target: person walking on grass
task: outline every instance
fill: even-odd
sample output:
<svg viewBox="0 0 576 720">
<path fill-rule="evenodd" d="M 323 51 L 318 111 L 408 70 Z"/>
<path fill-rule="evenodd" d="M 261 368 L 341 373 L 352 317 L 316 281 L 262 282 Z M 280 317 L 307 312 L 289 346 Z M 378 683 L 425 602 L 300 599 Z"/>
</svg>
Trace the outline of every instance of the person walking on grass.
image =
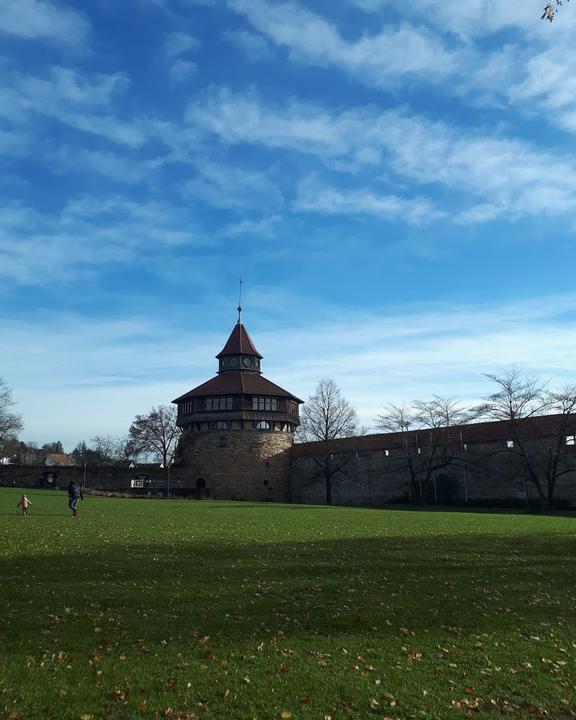
<svg viewBox="0 0 576 720">
<path fill-rule="evenodd" d="M 77 506 L 79 500 L 83 500 L 83 495 L 81 487 L 77 480 L 71 480 L 68 486 L 69 507 L 72 511 L 72 516 L 78 516 L 78 510 Z"/>
<path fill-rule="evenodd" d="M 21 498 L 21 499 L 17 505 L 17 507 L 21 507 L 22 514 L 24 515 L 28 515 L 28 510 L 32 503 L 31 502 L 24 493 Z"/>
</svg>

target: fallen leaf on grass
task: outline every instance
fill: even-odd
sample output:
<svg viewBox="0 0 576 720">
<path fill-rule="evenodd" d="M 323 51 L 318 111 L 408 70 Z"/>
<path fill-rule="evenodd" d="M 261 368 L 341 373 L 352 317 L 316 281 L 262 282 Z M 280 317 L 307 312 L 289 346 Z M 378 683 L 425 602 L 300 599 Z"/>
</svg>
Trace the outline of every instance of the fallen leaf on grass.
<svg viewBox="0 0 576 720">
<path fill-rule="evenodd" d="M 292 713 L 289 711 L 282 711 L 280 715 L 280 717 L 284 720 L 289 720 L 291 717 L 292 719 Z"/>
</svg>

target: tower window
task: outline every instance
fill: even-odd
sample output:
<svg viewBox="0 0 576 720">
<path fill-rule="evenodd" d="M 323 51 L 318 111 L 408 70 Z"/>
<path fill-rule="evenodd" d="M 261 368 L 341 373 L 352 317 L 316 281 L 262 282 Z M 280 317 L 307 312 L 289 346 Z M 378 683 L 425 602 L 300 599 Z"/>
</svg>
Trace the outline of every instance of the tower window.
<svg viewBox="0 0 576 720">
<path fill-rule="evenodd" d="M 252 400 L 252 410 L 261 410 L 278 411 L 278 402 L 277 398 L 253 397 Z"/>
<path fill-rule="evenodd" d="M 215 398 L 206 398 L 206 411 L 232 410 L 233 405 L 233 397 L 217 397 Z"/>
</svg>

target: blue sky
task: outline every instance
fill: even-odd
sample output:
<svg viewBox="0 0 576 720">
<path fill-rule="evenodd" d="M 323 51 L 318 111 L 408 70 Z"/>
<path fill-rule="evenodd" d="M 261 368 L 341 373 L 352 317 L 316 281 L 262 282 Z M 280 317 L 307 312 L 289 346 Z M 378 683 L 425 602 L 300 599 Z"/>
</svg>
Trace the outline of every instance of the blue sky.
<svg viewBox="0 0 576 720">
<path fill-rule="evenodd" d="M 369 427 L 384 403 L 441 395 L 474 401 L 491 389 L 481 373 L 498 372 L 515 361 L 557 383 L 574 381 L 575 332 L 576 114 L 576 8 L 564 5 L 553 24 L 539 21 L 542 0 L 442 0 L 308 0 L 304 2 L 266 2 L 262 0 L 58 0 L 0 0 L 0 375 L 12 388 L 28 441 L 61 440 L 67 449 L 98 434 L 125 434 L 134 415 L 177 396 L 214 375 L 215 358 L 235 323 L 239 275 L 244 276 L 244 321 L 264 359 L 264 375 L 305 399 L 322 376 L 334 378 Z"/>
</svg>

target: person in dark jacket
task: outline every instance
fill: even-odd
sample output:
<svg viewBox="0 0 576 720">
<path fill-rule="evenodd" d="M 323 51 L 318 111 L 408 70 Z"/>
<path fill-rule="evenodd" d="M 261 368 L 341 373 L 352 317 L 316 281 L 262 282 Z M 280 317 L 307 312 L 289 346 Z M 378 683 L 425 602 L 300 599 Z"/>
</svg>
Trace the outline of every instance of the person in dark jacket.
<svg viewBox="0 0 576 720">
<path fill-rule="evenodd" d="M 68 486 L 69 507 L 72 511 L 73 516 L 78 516 L 78 510 L 77 506 L 79 500 L 83 500 L 83 495 L 81 487 L 77 480 L 71 480 Z"/>
</svg>

